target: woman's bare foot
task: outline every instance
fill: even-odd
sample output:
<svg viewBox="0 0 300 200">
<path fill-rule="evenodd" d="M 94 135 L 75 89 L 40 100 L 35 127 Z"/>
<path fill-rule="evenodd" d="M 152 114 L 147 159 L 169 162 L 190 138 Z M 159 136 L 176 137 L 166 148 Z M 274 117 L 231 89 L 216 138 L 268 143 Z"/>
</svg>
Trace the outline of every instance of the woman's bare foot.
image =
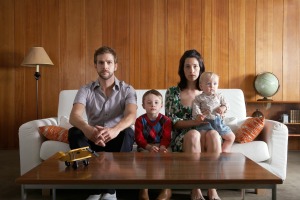
<svg viewBox="0 0 300 200">
<path fill-rule="evenodd" d="M 208 196 L 209 200 L 221 200 L 221 199 L 218 195 L 216 189 L 209 189 L 208 192 Z"/>
<path fill-rule="evenodd" d="M 200 189 L 193 189 L 191 193 L 191 200 L 205 200 L 205 198 L 204 198 Z"/>
</svg>

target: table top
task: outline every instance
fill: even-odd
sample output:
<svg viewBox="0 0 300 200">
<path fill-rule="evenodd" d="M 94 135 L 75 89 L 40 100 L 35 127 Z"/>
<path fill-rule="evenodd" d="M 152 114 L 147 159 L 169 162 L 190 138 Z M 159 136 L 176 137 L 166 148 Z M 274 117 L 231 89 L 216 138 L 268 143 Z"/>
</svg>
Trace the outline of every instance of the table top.
<svg viewBox="0 0 300 200">
<path fill-rule="evenodd" d="M 238 153 L 223 153 L 219 154 L 203 153 L 141 153 L 137 152 L 119 153 L 100 152 L 98 157 L 93 156 L 89 161 L 89 166 L 84 166 L 80 161 L 79 166 L 76 170 L 71 167 L 66 167 L 64 162 L 55 159 L 55 155 L 17 179 L 16 182 L 20 184 L 66 184 L 70 185 L 74 184 L 91 184 L 120 185 L 124 184 L 140 185 L 140 186 L 160 184 L 172 185 L 181 184 L 181 185 L 188 184 L 192 185 L 199 184 L 280 184 L 284 181 L 253 161 Z"/>
</svg>

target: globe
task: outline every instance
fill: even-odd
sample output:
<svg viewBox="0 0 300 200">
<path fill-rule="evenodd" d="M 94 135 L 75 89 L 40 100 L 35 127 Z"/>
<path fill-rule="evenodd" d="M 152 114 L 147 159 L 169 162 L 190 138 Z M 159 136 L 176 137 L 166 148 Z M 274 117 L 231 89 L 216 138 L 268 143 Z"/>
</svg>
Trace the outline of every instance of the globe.
<svg viewBox="0 0 300 200">
<path fill-rule="evenodd" d="M 254 87 L 256 91 L 260 96 L 265 97 L 262 99 L 258 99 L 261 100 L 266 101 L 270 101 L 271 99 L 266 98 L 275 95 L 278 91 L 280 86 L 278 78 L 272 73 L 270 72 L 264 72 L 259 74 L 255 77 L 254 83 Z"/>
</svg>

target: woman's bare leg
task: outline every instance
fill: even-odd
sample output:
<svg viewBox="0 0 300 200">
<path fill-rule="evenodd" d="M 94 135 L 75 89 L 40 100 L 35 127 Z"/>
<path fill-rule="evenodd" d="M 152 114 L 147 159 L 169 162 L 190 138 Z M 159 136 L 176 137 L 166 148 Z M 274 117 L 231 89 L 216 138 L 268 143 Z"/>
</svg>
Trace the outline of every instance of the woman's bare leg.
<svg viewBox="0 0 300 200">
<path fill-rule="evenodd" d="M 221 138 L 218 132 L 214 130 L 212 130 L 208 131 L 205 135 L 206 143 L 206 148 L 207 152 L 217 153 L 221 153 L 222 152 L 221 147 Z"/>
<path fill-rule="evenodd" d="M 189 130 L 185 135 L 183 139 L 183 152 L 196 153 L 201 152 L 201 144 L 200 142 L 201 136 L 199 132 L 195 130 Z"/>
<path fill-rule="evenodd" d="M 189 130 L 185 135 L 183 141 L 183 150 L 184 152 L 195 153 L 200 153 L 201 151 L 201 135 L 198 131 L 194 130 Z M 198 189 L 193 189 L 191 193 L 191 200 L 193 200 L 204 199 L 202 194 L 201 190 L 197 188 Z"/>
<path fill-rule="evenodd" d="M 206 146 L 207 152 L 220 153 L 222 152 L 221 142 L 221 138 L 218 132 L 214 130 L 210 130 L 212 131 L 208 131 L 205 136 L 206 136 Z M 208 197 L 210 200 L 215 199 L 220 199 L 220 198 L 217 193 L 216 189 L 209 189 L 208 192 Z"/>
</svg>

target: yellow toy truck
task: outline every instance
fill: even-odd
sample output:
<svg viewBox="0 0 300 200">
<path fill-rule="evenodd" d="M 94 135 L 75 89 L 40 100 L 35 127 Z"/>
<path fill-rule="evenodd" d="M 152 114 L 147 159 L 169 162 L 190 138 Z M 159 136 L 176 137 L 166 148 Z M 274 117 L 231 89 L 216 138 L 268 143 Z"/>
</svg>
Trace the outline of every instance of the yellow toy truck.
<svg viewBox="0 0 300 200">
<path fill-rule="evenodd" d="M 72 161 L 72 167 L 75 169 L 77 169 L 79 165 L 78 162 L 82 160 L 84 165 L 87 166 L 89 163 L 88 159 L 94 155 L 98 157 L 99 155 L 94 151 L 89 148 L 89 146 L 84 147 L 80 148 L 70 150 L 70 151 L 65 153 L 63 152 L 58 152 L 57 160 L 58 158 L 60 161 L 64 161 L 66 166 L 69 167 Z"/>
</svg>

